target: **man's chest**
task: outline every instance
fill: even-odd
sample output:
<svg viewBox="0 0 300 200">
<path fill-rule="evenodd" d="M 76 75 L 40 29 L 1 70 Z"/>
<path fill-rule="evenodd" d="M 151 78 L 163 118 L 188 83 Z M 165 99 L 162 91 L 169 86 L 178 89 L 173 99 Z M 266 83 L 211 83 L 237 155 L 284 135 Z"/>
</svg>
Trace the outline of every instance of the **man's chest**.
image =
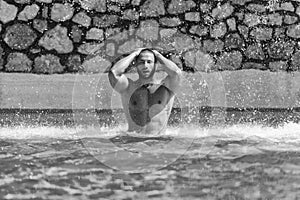
<svg viewBox="0 0 300 200">
<path fill-rule="evenodd" d="M 130 110 L 145 110 L 150 108 L 154 105 L 159 105 L 163 107 L 167 105 L 170 100 L 172 96 L 172 92 L 169 89 L 162 85 L 156 85 L 148 86 L 148 87 L 144 85 L 144 86 L 138 88 L 132 92 L 129 98 L 129 105 L 128 105 Z"/>
</svg>

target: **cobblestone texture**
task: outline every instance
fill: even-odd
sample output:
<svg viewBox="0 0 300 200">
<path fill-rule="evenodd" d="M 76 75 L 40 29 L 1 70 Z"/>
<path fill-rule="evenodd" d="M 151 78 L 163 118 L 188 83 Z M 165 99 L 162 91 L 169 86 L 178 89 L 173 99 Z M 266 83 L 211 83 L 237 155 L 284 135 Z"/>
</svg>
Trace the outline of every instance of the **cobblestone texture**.
<svg viewBox="0 0 300 200">
<path fill-rule="evenodd" d="M 172 0 L 169 5 L 168 8 L 168 12 L 171 14 L 176 14 L 183 13 L 190 10 L 191 8 L 196 7 L 196 3 L 194 1 L 190 0 Z"/>
<path fill-rule="evenodd" d="M 206 36 L 209 32 L 209 31 L 208 27 L 203 26 L 199 25 L 194 25 L 190 28 L 189 32 L 192 34 L 194 34 L 198 36 Z"/>
<path fill-rule="evenodd" d="M 86 39 L 91 40 L 103 40 L 104 38 L 104 33 L 102 29 L 95 28 L 91 28 L 87 33 L 86 35 Z"/>
<path fill-rule="evenodd" d="M 111 56 L 109 57 L 115 56 L 115 48 L 116 50 L 115 45 L 114 43 L 108 43 L 106 46 L 106 52 L 105 50 L 106 55 Z"/>
<path fill-rule="evenodd" d="M 174 27 L 178 26 L 182 23 L 178 17 L 166 17 L 162 18 L 158 21 L 162 24 L 161 25 L 170 27 Z"/>
<path fill-rule="evenodd" d="M 97 17 L 97 16 L 93 18 L 93 25 L 97 27 L 103 28 L 115 25 L 118 22 L 119 18 L 117 15 L 103 15 L 105 16 Z"/>
<path fill-rule="evenodd" d="M 185 20 L 190 21 L 199 22 L 200 20 L 200 13 L 198 12 L 189 12 L 185 13 Z"/>
<path fill-rule="evenodd" d="M 264 28 L 258 27 L 254 29 L 250 32 L 250 35 L 257 40 L 260 41 L 270 40 L 272 37 L 272 29 L 270 28 Z"/>
<path fill-rule="evenodd" d="M 25 49 L 32 45 L 32 44 L 35 40 L 37 36 L 30 26 L 24 24 L 18 23 L 16 23 L 11 26 L 7 27 L 5 34 L 4 35 L 3 34 L 5 43 L 12 49 L 21 50 Z"/>
<path fill-rule="evenodd" d="M 95 10 L 99 12 L 105 12 L 106 10 L 106 0 L 77 0 L 77 2 L 79 2 L 82 8 L 86 10 Z"/>
<path fill-rule="evenodd" d="M 52 0 L 35 0 L 38 2 L 50 4 L 48 3 L 52 3 Z M 55 1 L 56 0 L 54 0 L 54 1 Z"/>
<path fill-rule="evenodd" d="M 73 25 L 71 31 L 71 36 L 73 40 L 74 43 L 78 43 L 81 42 L 82 35 L 82 31 L 77 25 Z"/>
<path fill-rule="evenodd" d="M 147 0 L 141 7 L 141 16 L 151 16 L 151 17 L 163 15 L 165 14 L 164 4 L 163 0 Z"/>
<path fill-rule="evenodd" d="M 30 3 L 31 0 L 15 0 L 13 1 L 19 4 L 26 4 Z"/>
<path fill-rule="evenodd" d="M 80 55 L 70 55 L 68 58 L 68 60 L 66 66 L 68 68 L 66 68 L 68 72 L 82 72 L 83 70 L 82 68 Z"/>
<path fill-rule="evenodd" d="M 240 36 L 239 34 L 235 33 L 232 33 L 228 34 L 225 38 L 225 47 L 229 49 L 233 49 L 235 48 L 242 49 L 244 45 L 244 41 L 243 40 Z"/>
<path fill-rule="evenodd" d="M 96 43 L 90 42 L 92 43 L 87 43 L 83 44 L 78 47 L 78 52 L 82 54 L 89 55 L 94 55 L 100 52 L 104 46 L 104 44 L 100 43 Z"/>
<path fill-rule="evenodd" d="M 142 22 L 139 29 L 137 29 L 136 35 L 142 39 L 145 40 L 151 40 L 149 41 L 157 40 L 158 38 L 158 36 L 159 26 L 157 22 L 153 20 L 150 20 Z"/>
<path fill-rule="evenodd" d="M 210 53 L 221 52 L 224 48 L 224 42 L 220 40 L 213 40 L 210 39 L 203 41 L 203 48 L 204 52 Z"/>
<path fill-rule="evenodd" d="M 234 51 L 232 52 L 228 52 L 230 53 L 225 52 L 222 56 L 219 57 L 216 65 L 219 70 L 235 70 L 239 69 L 242 63 L 242 54 L 238 51 Z"/>
<path fill-rule="evenodd" d="M 265 58 L 265 56 L 262 48 L 261 45 L 249 45 L 246 50 L 245 53 L 247 57 L 251 59 L 255 59 L 264 60 Z"/>
<path fill-rule="evenodd" d="M 55 3 L 52 8 L 51 11 L 51 18 L 52 20 L 57 22 L 64 21 L 71 19 L 73 15 L 74 9 L 71 4 L 66 3 L 64 4 Z"/>
<path fill-rule="evenodd" d="M 174 46 L 175 50 L 178 52 L 182 52 L 190 50 L 195 48 L 195 44 L 194 40 L 190 37 L 182 34 L 179 34 L 177 35 L 172 38 L 173 40 L 172 46 Z"/>
<path fill-rule="evenodd" d="M 124 11 L 123 14 L 122 19 L 134 21 L 138 21 L 139 17 L 140 17 L 140 13 L 135 10 L 128 9 Z"/>
<path fill-rule="evenodd" d="M 43 7 L 42 12 L 42 17 L 46 19 L 47 19 L 49 14 L 48 15 L 49 11 L 49 8 L 47 7 Z"/>
<path fill-rule="evenodd" d="M 39 57 L 37 57 L 34 61 L 34 69 L 33 69 L 35 73 L 43 73 L 48 74 L 59 73 L 63 72 L 65 67 L 61 65 L 60 60 L 57 56 L 50 54 L 46 54 L 48 55 L 43 55 Z"/>
<path fill-rule="evenodd" d="M 276 62 L 271 62 L 269 63 L 269 67 L 271 71 L 282 71 L 280 70 L 286 71 L 288 66 L 286 61 L 274 61 Z"/>
<path fill-rule="evenodd" d="M 269 49 L 268 47 L 269 56 L 273 58 L 280 59 L 287 59 L 291 56 L 295 46 L 294 42 L 282 40 L 278 40 L 280 41 L 276 41 L 270 44 Z"/>
<path fill-rule="evenodd" d="M 17 53 L 13 53 L 9 54 L 8 58 L 7 59 L 7 63 L 5 66 L 6 71 L 13 72 L 30 72 L 32 68 L 32 64 L 33 62 L 28 58 L 26 54 L 15 52 Z"/>
<path fill-rule="evenodd" d="M 294 26 L 290 26 L 287 31 L 287 36 L 288 36 L 292 38 L 300 38 L 300 25 L 292 25 Z"/>
<path fill-rule="evenodd" d="M 212 10 L 212 17 L 216 18 L 217 19 L 222 19 L 226 18 L 232 14 L 234 9 L 232 5 L 228 3 L 226 3 L 220 6 L 218 6 Z"/>
<path fill-rule="evenodd" d="M 184 70 L 200 71 L 207 72 L 219 70 L 230 70 L 249 69 L 279 71 L 300 71 L 300 55 L 299 51 L 300 27 L 299 23 L 300 15 L 300 6 L 298 1 L 287 0 L 277 4 L 271 4 L 266 0 L 262 3 L 255 0 L 226 0 L 222 1 L 192 0 L 80 0 L 69 1 L 48 0 L 0 0 L 0 32 L 1 36 L 0 47 L 0 71 L 15 72 L 52 73 L 79 72 L 100 73 L 112 62 L 123 54 L 127 54 L 139 47 L 152 47 L 164 49 L 162 53 L 169 52 L 172 59 Z M 60 59 L 64 65 L 60 64 Z M 19 63 L 24 63 L 23 67 Z"/>
<path fill-rule="evenodd" d="M 194 68 L 198 71 L 205 72 L 209 72 L 212 68 L 214 64 L 214 62 L 212 58 L 208 54 L 204 53 L 201 51 L 190 51 L 185 54 L 185 60 L 188 67 Z"/>
<path fill-rule="evenodd" d="M 291 25 L 289 24 L 295 24 L 297 22 L 298 18 L 295 16 L 290 15 L 286 15 L 285 17 L 284 15 L 284 23 Z"/>
<path fill-rule="evenodd" d="M 5 24 L 5 23 L 9 23 L 7 22 L 14 20 L 16 16 L 18 11 L 17 7 L 11 4 L 9 4 L 5 1 L 4 0 L 0 0 L 0 21 Z"/>
<path fill-rule="evenodd" d="M 48 50 L 52 50 L 53 49 L 57 51 L 59 53 L 68 53 L 72 52 L 73 48 L 73 44 L 72 42 L 67 35 L 67 28 L 57 25 L 56 27 L 46 32 L 44 36 L 40 39 L 39 44 L 41 46 Z"/>
<path fill-rule="evenodd" d="M 228 26 L 230 31 L 235 31 L 236 29 L 236 22 L 235 18 L 230 18 L 226 20 Z"/>
<path fill-rule="evenodd" d="M 33 23 L 33 27 L 38 31 L 41 33 L 42 33 L 48 29 L 48 22 L 45 20 L 38 19 L 34 19 Z"/>
<path fill-rule="evenodd" d="M 130 40 L 119 46 L 119 47 L 117 51 L 118 54 L 125 54 L 130 52 L 134 50 L 135 49 L 143 47 L 143 42 L 141 40 L 137 39 L 132 39 Z"/>
<path fill-rule="evenodd" d="M 34 4 L 32 5 L 27 5 L 24 9 L 24 10 L 20 12 L 18 16 L 18 20 L 20 20 L 27 21 L 35 18 L 38 13 L 40 9 L 38 5 Z"/>
<path fill-rule="evenodd" d="M 91 18 L 84 12 L 80 12 L 78 13 L 73 17 L 72 21 L 86 27 L 89 27 L 91 23 Z"/>
<path fill-rule="evenodd" d="M 214 38 L 218 38 L 223 37 L 226 33 L 227 30 L 226 25 L 224 22 L 219 22 L 221 23 L 215 24 L 213 25 L 210 31 L 211 37 Z"/>
</svg>

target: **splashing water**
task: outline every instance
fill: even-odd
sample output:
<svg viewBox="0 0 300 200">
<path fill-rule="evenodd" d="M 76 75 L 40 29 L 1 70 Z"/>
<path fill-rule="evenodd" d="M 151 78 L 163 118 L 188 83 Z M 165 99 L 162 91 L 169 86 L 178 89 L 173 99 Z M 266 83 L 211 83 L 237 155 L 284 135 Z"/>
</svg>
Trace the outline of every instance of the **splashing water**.
<svg viewBox="0 0 300 200">
<path fill-rule="evenodd" d="M 255 137 L 275 142 L 292 143 L 300 143 L 300 124 L 294 123 L 287 123 L 278 127 L 271 127 L 262 125 L 242 124 L 230 125 L 222 127 L 217 127 L 205 128 L 194 126 L 186 128 L 169 127 L 164 135 L 166 136 L 190 138 L 216 137 L 229 137 L 237 139 L 245 139 L 249 137 Z M 99 127 L 85 127 L 81 126 L 73 127 L 47 126 L 24 126 L 4 127 L 0 127 L 0 139 L 33 139 L 42 138 L 65 139 L 78 139 L 86 137 L 102 138 L 107 138 L 115 136 L 126 129 L 126 125 L 120 125 L 112 127 L 105 126 Z M 139 134 L 132 133 L 132 135 L 139 136 Z M 156 135 L 147 135 L 150 136 L 158 136 Z"/>
<path fill-rule="evenodd" d="M 238 124 L 221 127 L 207 127 L 191 126 L 187 128 L 169 127 L 163 137 L 170 140 L 151 140 L 133 141 L 121 145 L 111 143 L 107 146 L 109 139 L 124 133 L 125 126 L 121 125 L 113 127 L 92 127 L 26 126 L 0 127 L 1 168 L 0 177 L 0 199 L 125 199 L 175 199 L 222 199 L 226 198 L 255 199 L 295 199 L 299 197 L 300 167 L 300 125 L 295 123 L 288 123 L 276 128 L 259 125 L 243 124 Z M 102 146 L 89 148 L 102 151 L 102 157 L 123 148 L 130 149 L 130 153 L 141 156 L 143 162 L 149 165 L 157 166 L 138 151 L 145 151 L 149 157 L 154 155 L 158 158 L 166 158 L 171 155 L 177 155 L 176 159 L 162 167 L 146 173 L 133 173 L 115 170 L 99 159 L 88 149 L 87 144 L 102 144 Z M 178 139 L 176 144 L 186 141 L 192 142 L 184 149 L 166 149 L 158 151 L 173 140 Z M 134 134 L 130 136 L 138 137 L 140 135 Z M 147 137 L 157 137 L 155 134 Z M 139 150 L 135 152 L 131 149 Z"/>
</svg>

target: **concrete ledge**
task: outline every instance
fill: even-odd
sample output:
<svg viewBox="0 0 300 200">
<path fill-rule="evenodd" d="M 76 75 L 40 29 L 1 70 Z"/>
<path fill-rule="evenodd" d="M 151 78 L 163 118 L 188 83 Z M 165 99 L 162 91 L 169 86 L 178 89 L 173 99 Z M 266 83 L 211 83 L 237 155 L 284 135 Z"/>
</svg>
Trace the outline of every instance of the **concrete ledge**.
<svg viewBox="0 0 300 200">
<path fill-rule="evenodd" d="M 174 107 L 197 106 L 201 107 L 205 106 L 216 107 L 239 108 L 291 108 L 300 107 L 300 73 L 273 72 L 256 70 L 241 70 L 239 71 L 228 71 L 209 73 L 200 73 L 190 74 L 184 73 L 184 79 L 181 87 L 177 95 L 177 100 Z M 0 108 L 42 109 L 101 109 L 120 108 L 121 106 L 118 95 L 113 91 L 108 82 L 107 74 L 79 74 L 47 75 L 7 73 L 2 73 L 0 76 Z M 135 74 L 130 77 L 136 78 Z M 164 74 L 160 74 L 157 76 L 164 76 Z"/>
</svg>

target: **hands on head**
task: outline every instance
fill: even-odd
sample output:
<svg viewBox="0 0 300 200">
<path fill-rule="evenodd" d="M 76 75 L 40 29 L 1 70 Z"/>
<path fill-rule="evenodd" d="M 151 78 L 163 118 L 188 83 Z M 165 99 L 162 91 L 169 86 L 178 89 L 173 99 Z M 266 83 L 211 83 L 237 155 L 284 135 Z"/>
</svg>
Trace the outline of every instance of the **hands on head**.
<svg viewBox="0 0 300 200">
<path fill-rule="evenodd" d="M 161 53 L 154 49 L 152 50 L 154 54 L 156 57 L 160 55 L 161 55 Z"/>
<path fill-rule="evenodd" d="M 138 56 L 143 49 L 146 49 L 144 48 L 138 48 L 133 51 L 133 53 L 136 55 L 134 56 Z"/>
<path fill-rule="evenodd" d="M 141 52 L 143 50 L 148 49 L 148 48 L 139 48 L 135 49 L 132 53 L 133 54 L 136 56 L 138 56 Z M 149 49 L 150 50 L 153 52 L 156 57 L 162 55 L 159 51 L 153 48 L 149 48 Z"/>
</svg>

